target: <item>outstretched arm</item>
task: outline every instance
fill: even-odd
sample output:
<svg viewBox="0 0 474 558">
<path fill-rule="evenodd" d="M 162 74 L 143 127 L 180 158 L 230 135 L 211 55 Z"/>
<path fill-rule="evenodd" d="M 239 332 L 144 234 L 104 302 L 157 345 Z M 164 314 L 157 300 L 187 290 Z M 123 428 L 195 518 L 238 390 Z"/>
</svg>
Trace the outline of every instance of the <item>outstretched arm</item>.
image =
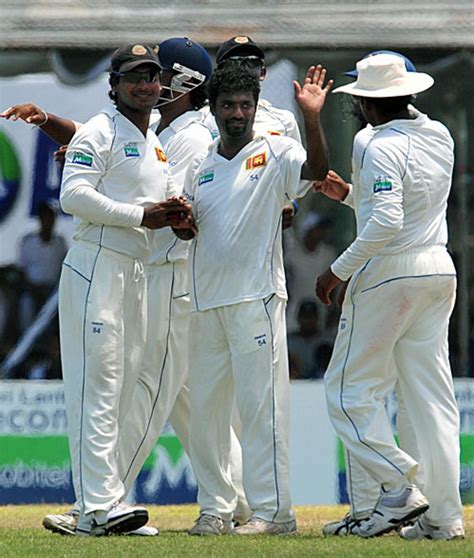
<svg viewBox="0 0 474 558">
<path fill-rule="evenodd" d="M 68 144 L 71 139 L 80 125 L 72 120 L 66 119 L 47 112 L 31 103 L 27 103 L 12 106 L 0 113 L 0 117 L 7 119 L 11 119 L 15 121 L 20 119 L 29 124 L 40 127 L 43 132 L 59 144 Z"/>
<path fill-rule="evenodd" d="M 313 185 L 313 191 L 322 193 L 329 198 L 338 201 L 344 201 L 350 192 L 350 185 L 343 180 L 334 170 L 330 170 L 327 174 L 323 181 L 316 181 Z"/>
<path fill-rule="evenodd" d="M 298 82 L 294 81 L 295 97 L 304 118 L 307 142 L 307 160 L 303 166 L 301 176 L 303 179 L 314 180 L 323 180 L 329 169 L 327 145 L 320 120 L 320 114 L 325 102 L 326 96 L 330 90 L 333 84 L 333 80 L 329 80 L 325 86 L 326 70 L 320 65 L 309 67 L 306 77 L 302 87 Z"/>
</svg>

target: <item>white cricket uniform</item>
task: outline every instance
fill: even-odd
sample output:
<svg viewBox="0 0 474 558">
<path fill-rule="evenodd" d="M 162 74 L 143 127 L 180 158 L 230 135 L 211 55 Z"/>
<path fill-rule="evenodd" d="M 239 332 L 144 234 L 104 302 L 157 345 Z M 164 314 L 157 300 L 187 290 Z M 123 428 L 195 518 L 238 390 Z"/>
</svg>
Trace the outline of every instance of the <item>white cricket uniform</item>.
<svg viewBox="0 0 474 558">
<path fill-rule="evenodd" d="M 380 485 L 350 453 L 345 449 L 347 492 L 350 502 L 350 510 L 353 517 L 368 517 L 373 510 L 380 495 Z M 397 431 L 401 448 L 418 461 L 418 453 L 415 434 L 411 425 L 400 391 L 396 385 L 398 403 L 397 408 Z M 362 154 L 366 149 L 374 134 L 374 128 L 368 123 L 357 135 L 357 153 Z M 353 208 L 353 197 L 351 192 L 342 203 Z M 422 477 L 423 471 L 419 467 L 416 478 L 416 483 L 423 483 Z M 411 105 L 410 109 L 415 110 Z M 350 185 L 352 193 L 352 185 Z"/>
<path fill-rule="evenodd" d="M 269 101 L 263 99 L 259 99 L 253 127 L 254 131 L 259 135 L 282 135 L 292 138 L 301 143 L 301 136 L 295 116 L 291 111 L 274 107 Z M 205 123 L 214 138 L 218 137 L 219 133 L 215 119 L 210 111 L 208 105 L 201 110 L 205 116 Z"/>
<path fill-rule="evenodd" d="M 127 416 L 121 432 L 118 461 L 120 474 L 127 492 L 131 488 L 145 461 L 152 450 L 168 419 L 189 456 L 190 398 L 186 382 L 188 375 L 188 339 L 190 308 L 189 286 L 187 265 L 190 243 L 179 240 L 169 228 L 156 230 L 152 238 L 150 258 L 145 268 L 148 287 L 148 328 L 143 367 L 135 390 L 133 403 L 134 413 Z M 192 160 L 198 155 L 206 152 L 212 140 L 209 130 L 205 127 L 203 114 L 199 111 L 188 111 L 173 120 L 158 136 L 169 160 L 170 172 L 173 182 L 181 193 L 187 168 Z M 245 514 L 246 506 L 242 483 L 242 459 L 240 445 L 233 430 L 231 457 L 233 480 L 239 495 L 240 512 Z M 159 116 L 152 115 L 150 125 L 158 127 Z"/>
<path fill-rule="evenodd" d="M 459 419 L 448 356 L 448 325 L 455 299 L 456 271 L 446 248 L 447 238 L 446 211 L 453 165 L 453 141 L 445 126 L 416 111 L 414 120 L 395 120 L 373 128 L 373 137 L 367 142 L 362 134 L 355 137 L 353 155 L 353 189 L 348 201 L 355 207 L 357 222 L 357 238 L 330 268 L 343 281 L 351 276 L 342 310 L 338 335 L 325 380 L 329 413 L 337 432 L 350 454 L 385 489 L 396 488 L 414 480 L 420 463 L 423 475 L 415 480 L 431 502 L 426 521 L 437 526 L 450 527 L 462 522 L 462 510 L 459 492 Z M 384 399 L 396 382 L 416 437 L 416 444 L 403 444 L 412 455 L 396 447 L 384 405 Z"/>
<path fill-rule="evenodd" d="M 193 356 L 189 376 L 191 399 L 191 458 L 199 484 L 198 499 L 202 512 L 226 519 L 231 519 L 236 497 L 229 473 L 230 425 L 234 395 L 242 424 L 243 475 L 245 492 L 253 515 L 272 521 L 283 522 L 293 518 L 288 485 L 288 398 L 289 380 L 285 323 L 286 289 L 282 257 L 281 212 L 287 198 L 305 194 L 299 175 L 307 154 L 302 146 L 290 138 L 275 136 L 258 136 L 229 161 L 217 153 L 218 139 L 212 144 L 207 155 L 196 159 L 190 167 L 186 178 L 185 193 L 192 204 L 198 230 L 190 255 L 192 305 L 190 336 L 190 352 Z"/>
<path fill-rule="evenodd" d="M 167 198 L 171 193 L 168 178 L 168 165 L 164 160 L 162 148 L 155 134 L 150 129 L 145 137 L 135 125 L 114 108 L 110 107 L 84 124 L 71 141 L 67 152 L 60 197 L 62 208 L 75 216 L 75 243 L 66 256 L 61 276 L 59 307 L 62 359 L 74 488 L 81 512 L 102 517 L 126 493 L 118 472 L 116 452 L 120 426 L 127 412 L 142 364 L 146 327 L 146 280 L 143 263 L 149 260 L 151 231 L 140 227 L 145 206 Z"/>
</svg>

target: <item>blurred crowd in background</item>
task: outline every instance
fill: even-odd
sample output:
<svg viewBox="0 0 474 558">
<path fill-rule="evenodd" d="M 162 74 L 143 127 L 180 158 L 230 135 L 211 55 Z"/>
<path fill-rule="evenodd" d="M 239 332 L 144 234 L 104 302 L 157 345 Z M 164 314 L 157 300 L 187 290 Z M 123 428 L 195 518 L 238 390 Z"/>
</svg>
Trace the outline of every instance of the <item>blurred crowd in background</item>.
<svg viewBox="0 0 474 558">
<path fill-rule="evenodd" d="M 320 303 L 314 295 L 315 278 L 328 268 L 337 255 L 337 250 L 328 240 L 333 221 L 317 212 L 311 210 L 304 213 L 295 225 L 283 233 L 284 250 L 289 298 L 287 317 L 290 375 L 292 379 L 313 379 L 322 378 L 330 358 L 336 333 L 340 310 L 337 304 L 327 307 Z M 67 251 L 67 240 L 55 231 L 55 224 L 59 209 L 57 203 L 52 200 L 38 205 L 37 230 L 22 237 L 18 246 L 17 259 L 14 264 L 0 268 L 0 320 L 1 346 L 0 361 L 4 360 L 32 324 L 48 299 L 56 290 L 60 275 L 62 262 Z M 26 358 L 9 372 L 8 377 L 16 379 L 61 379 L 61 371 L 58 320 L 56 314 L 34 343 Z"/>
<path fill-rule="evenodd" d="M 338 255 L 338 249 L 331 243 L 334 227 L 333 219 L 313 210 L 307 210 L 294 221 L 294 226 L 283 232 L 284 255 L 289 299 L 287 313 L 288 345 L 291 380 L 313 380 L 323 378 L 331 355 L 339 321 L 340 308 L 336 301 L 330 306 L 326 306 L 317 300 L 314 293 L 316 277 L 327 269 Z M 19 243 L 17 261 L 13 264 L 0 268 L 0 364 L 5 359 L 34 321 L 50 296 L 56 291 L 60 275 L 62 261 L 67 251 L 67 240 L 55 231 L 56 218 L 60 210 L 55 200 L 39 204 L 37 211 L 38 229 L 22 237 Z M 33 344 L 24 359 L 10 370 L 7 377 L 11 379 L 62 379 L 61 369 L 58 318 L 56 313 Z M 456 344 L 452 342 L 451 355 L 454 362 L 456 357 Z"/>
</svg>

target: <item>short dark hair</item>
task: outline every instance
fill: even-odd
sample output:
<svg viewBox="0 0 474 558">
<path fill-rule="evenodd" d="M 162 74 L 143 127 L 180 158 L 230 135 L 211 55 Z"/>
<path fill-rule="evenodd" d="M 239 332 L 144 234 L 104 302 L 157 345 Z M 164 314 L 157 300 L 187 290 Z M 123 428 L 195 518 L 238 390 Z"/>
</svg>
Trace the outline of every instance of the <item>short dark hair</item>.
<svg viewBox="0 0 474 558">
<path fill-rule="evenodd" d="M 110 72 L 109 76 L 109 80 L 108 81 L 111 88 L 109 91 L 108 94 L 109 97 L 112 101 L 114 105 L 117 105 L 117 92 L 113 91 L 112 87 L 118 84 L 119 80 L 119 77 L 115 74 Z"/>
<path fill-rule="evenodd" d="M 210 107 L 215 107 L 216 101 L 218 96 L 223 93 L 228 93 L 232 94 L 243 91 L 250 91 L 252 94 L 257 104 L 260 92 L 260 80 L 254 75 L 242 68 L 232 65 L 233 66 L 224 67 L 217 69 L 212 76 L 208 87 Z"/>
</svg>

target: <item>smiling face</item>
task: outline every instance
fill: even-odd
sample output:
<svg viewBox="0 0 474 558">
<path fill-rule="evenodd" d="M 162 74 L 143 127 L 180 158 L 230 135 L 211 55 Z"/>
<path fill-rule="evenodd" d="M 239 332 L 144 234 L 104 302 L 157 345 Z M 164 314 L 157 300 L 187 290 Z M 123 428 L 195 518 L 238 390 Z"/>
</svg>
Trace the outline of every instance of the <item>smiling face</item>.
<svg viewBox="0 0 474 558">
<path fill-rule="evenodd" d="M 145 63 L 128 72 L 124 72 L 119 78 L 113 89 L 117 95 L 117 107 L 121 112 L 128 111 L 143 113 L 149 113 L 158 100 L 160 92 L 160 81 L 156 66 Z"/>
<path fill-rule="evenodd" d="M 256 101 L 251 91 L 241 91 L 234 93 L 222 93 L 218 95 L 213 111 L 221 137 L 225 140 L 242 140 L 247 138 L 251 139 L 253 132 L 253 125 L 256 109 Z"/>
</svg>

